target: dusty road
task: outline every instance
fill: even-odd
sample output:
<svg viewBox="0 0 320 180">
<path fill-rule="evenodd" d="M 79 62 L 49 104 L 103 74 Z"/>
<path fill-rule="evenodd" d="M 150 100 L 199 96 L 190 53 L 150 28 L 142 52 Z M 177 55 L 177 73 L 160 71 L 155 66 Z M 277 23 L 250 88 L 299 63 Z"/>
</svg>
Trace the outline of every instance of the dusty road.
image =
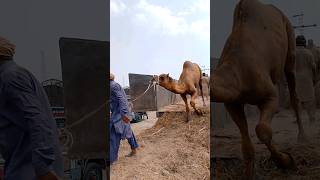
<svg viewBox="0 0 320 180">
<path fill-rule="evenodd" d="M 130 147 L 126 141 L 122 141 L 119 154 L 119 160 L 111 168 L 111 179 L 118 180 L 126 179 L 127 180 L 171 180 L 198 180 L 209 180 L 209 120 L 210 115 L 209 110 L 209 106 L 201 108 L 205 112 L 204 116 L 193 115 L 193 120 L 189 123 L 184 123 L 185 117 L 184 112 L 170 112 L 166 113 L 161 117 L 158 120 L 154 117 L 149 120 L 134 124 L 133 127 L 135 133 L 141 146 L 136 157 L 128 158 L 124 156 L 130 151 Z M 177 107 L 181 107 L 181 105 L 177 105 Z M 170 109 L 174 109 L 171 105 Z"/>
<path fill-rule="evenodd" d="M 271 179 L 280 180 L 280 179 L 305 180 L 320 179 L 320 121 L 316 124 L 312 126 L 309 126 L 308 119 L 305 113 L 303 115 L 303 123 L 310 142 L 302 144 L 297 143 L 297 124 L 294 122 L 295 118 L 292 111 L 285 110 L 277 114 L 273 119 L 272 127 L 273 129 L 273 139 L 277 144 L 281 151 L 288 152 L 292 155 L 298 168 L 298 171 L 290 171 L 278 169 L 273 162 L 269 160 L 270 154 L 265 145 L 260 143 L 256 136 L 254 128 L 258 121 L 258 119 L 254 117 L 248 119 L 251 138 L 256 150 L 255 156 L 256 162 L 256 180 L 267 180 Z M 211 134 L 214 152 L 211 156 L 212 165 L 215 169 L 215 178 L 220 180 L 233 180 L 240 179 L 242 172 L 242 157 L 240 147 L 240 143 L 241 143 L 239 130 L 232 121 L 226 128 L 213 130 L 212 134 Z"/>
</svg>

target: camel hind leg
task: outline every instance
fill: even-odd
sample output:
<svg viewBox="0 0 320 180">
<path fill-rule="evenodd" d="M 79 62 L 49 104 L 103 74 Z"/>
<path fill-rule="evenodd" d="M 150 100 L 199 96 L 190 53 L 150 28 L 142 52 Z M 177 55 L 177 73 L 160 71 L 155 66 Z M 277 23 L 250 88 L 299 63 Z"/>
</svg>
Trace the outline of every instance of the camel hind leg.
<svg viewBox="0 0 320 180">
<path fill-rule="evenodd" d="M 195 90 L 191 96 L 190 104 L 193 108 L 195 111 L 197 115 L 202 115 L 203 114 L 201 110 L 196 108 L 196 102 L 195 104 L 197 96 L 197 91 Z"/>
<path fill-rule="evenodd" d="M 187 99 L 186 94 L 181 94 L 181 96 L 184 102 L 185 103 L 187 116 L 186 120 L 188 123 L 191 119 L 191 113 L 189 108 Z"/>
<path fill-rule="evenodd" d="M 306 142 L 307 140 L 301 119 L 301 114 L 299 106 L 300 104 L 297 94 L 296 89 L 296 82 L 295 71 L 296 73 L 295 66 L 295 36 L 293 30 L 291 26 L 288 21 L 287 25 L 288 43 L 288 50 L 287 57 L 285 65 L 285 74 L 288 85 L 289 92 L 290 94 L 290 98 L 291 104 L 294 110 L 298 127 L 299 132 L 298 137 L 298 141 L 301 142 Z"/>
<path fill-rule="evenodd" d="M 275 92 L 272 97 L 267 98 L 264 102 L 258 105 L 258 106 L 260 110 L 260 120 L 257 126 L 256 127 L 256 133 L 259 140 L 266 145 L 269 150 L 271 154 L 271 157 L 277 165 L 278 167 L 285 168 L 295 168 L 295 164 L 293 158 L 289 155 L 291 154 L 281 152 L 277 149 L 272 140 L 272 133 L 271 124 L 272 118 L 276 111 L 277 111 L 278 103 L 278 97 Z"/>
</svg>

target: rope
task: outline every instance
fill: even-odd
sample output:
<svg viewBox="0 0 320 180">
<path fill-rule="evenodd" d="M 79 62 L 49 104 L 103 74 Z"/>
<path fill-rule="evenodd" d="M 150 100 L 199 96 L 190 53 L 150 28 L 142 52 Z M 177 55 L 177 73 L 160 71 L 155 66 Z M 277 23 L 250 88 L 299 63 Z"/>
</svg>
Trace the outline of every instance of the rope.
<svg viewBox="0 0 320 180">
<path fill-rule="evenodd" d="M 68 149 L 72 147 L 74 142 L 74 139 L 72 134 L 69 129 L 79 124 L 88 119 L 94 115 L 98 112 L 103 108 L 104 108 L 107 103 L 107 102 L 101 105 L 96 109 L 87 114 L 83 117 L 81 118 L 77 121 L 66 127 L 61 129 L 59 133 L 60 137 L 65 137 L 66 141 L 64 143 L 63 141 L 63 146 L 67 148 Z"/>
<path fill-rule="evenodd" d="M 79 124 L 88 119 L 94 115 L 98 112 L 103 108 L 105 107 L 105 106 L 109 101 L 105 103 L 104 103 L 101 105 L 96 109 L 87 114 L 83 117 L 79 119 L 79 120 L 64 128 L 62 128 L 60 132 L 59 131 L 60 137 L 65 137 L 66 141 L 63 144 L 64 147 L 68 148 L 68 149 L 72 147 L 74 140 L 74 139 L 71 132 L 70 133 L 70 128 L 71 128 Z M 137 100 L 146 94 L 151 87 L 155 86 L 156 83 L 150 81 L 150 82 L 147 88 L 143 93 L 133 100 L 131 101 L 133 102 Z"/>
<path fill-rule="evenodd" d="M 155 86 L 155 83 L 152 83 L 150 82 L 146 90 L 141 94 L 133 100 L 131 101 L 133 102 L 139 99 L 146 94 L 151 87 Z"/>
<path fill-rule="evenodd" d="M 67 128 L 71 128 L 79 124 L 88 119 L 94 115 L 98 112 L 103 108 L 104 108 L 107 103 L 104 103 L 101 105 L 96 109 L 92 111 L 83 117 L 79 120 L 68 126 Z"/>
</svg>

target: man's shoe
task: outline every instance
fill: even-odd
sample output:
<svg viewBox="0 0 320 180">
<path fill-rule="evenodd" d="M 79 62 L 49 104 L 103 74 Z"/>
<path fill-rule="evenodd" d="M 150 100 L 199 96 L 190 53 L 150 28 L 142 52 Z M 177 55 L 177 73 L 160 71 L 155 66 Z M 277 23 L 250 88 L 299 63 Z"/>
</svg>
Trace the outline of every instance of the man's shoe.
<svg viewBox="0 0 320 180">
<path fill-rule="evenodd" d="M 133 149 L 132 149 L 130 153 L 127 155 L 125 156 L 127 157 L 131 157 L 136 155 L 137 153 L 137 148 Z"/>
</svg>

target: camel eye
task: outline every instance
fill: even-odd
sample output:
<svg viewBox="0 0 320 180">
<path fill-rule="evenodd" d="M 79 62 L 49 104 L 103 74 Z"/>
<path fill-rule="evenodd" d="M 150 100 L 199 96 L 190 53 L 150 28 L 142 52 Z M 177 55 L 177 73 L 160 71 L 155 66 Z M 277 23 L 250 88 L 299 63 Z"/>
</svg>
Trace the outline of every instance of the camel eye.
<svg viewBox="0 0 320 180">
<path fill-rule="evenodd" d="M 164 77 L 160 77 L 160 80 L 164 80 Z"/>
</svg>

